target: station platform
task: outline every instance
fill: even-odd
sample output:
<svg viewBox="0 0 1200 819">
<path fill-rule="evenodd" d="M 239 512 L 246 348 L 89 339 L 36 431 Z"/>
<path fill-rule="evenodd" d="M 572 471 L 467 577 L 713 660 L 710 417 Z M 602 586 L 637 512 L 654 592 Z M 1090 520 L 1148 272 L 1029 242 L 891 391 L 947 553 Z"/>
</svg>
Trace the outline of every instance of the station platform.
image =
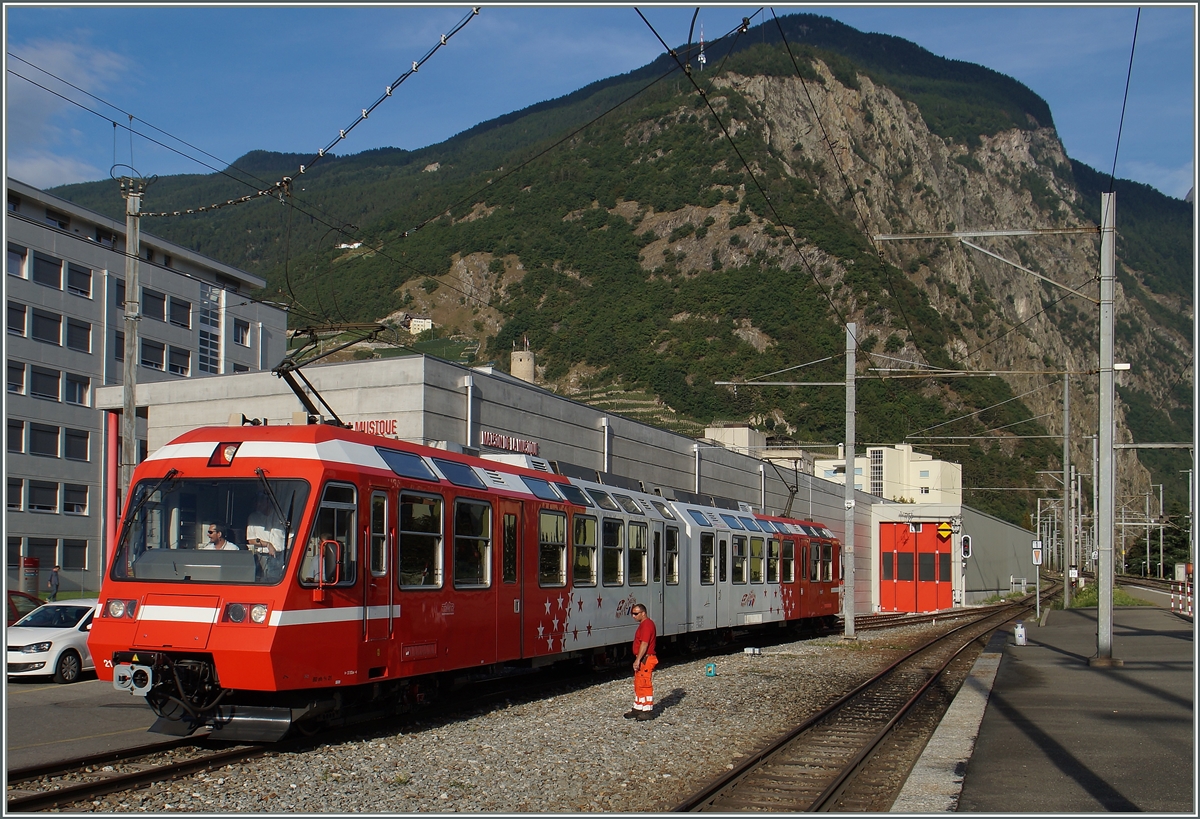
<svg viewBox="0 0 1200 819">
<path fill-rule="evenodd" d="M 1049 611 L 1040 627 L 1034 618 L 1024 622 L 1027 645 L 1017 646 L 1012 625 L 996 634 L 978 660 L 914 769 L 891 812 L 1071 813 L 1123 811 L 1196 815 L 1193 622 L 1162 608 L 1114 608 L 1112 657 L 1122 665 L 1088 665 L 1097 650 L 1097 608 Z"/>
</svg>

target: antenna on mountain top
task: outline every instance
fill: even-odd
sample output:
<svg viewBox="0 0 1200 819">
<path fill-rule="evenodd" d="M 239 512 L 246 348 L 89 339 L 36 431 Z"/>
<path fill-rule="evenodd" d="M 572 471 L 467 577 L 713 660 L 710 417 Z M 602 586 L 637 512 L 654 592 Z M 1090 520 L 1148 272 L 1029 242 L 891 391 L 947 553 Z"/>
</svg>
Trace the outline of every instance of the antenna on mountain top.
<svg viewBox="0 0 1200 819">
<path fill-rule="evenodd" d="M 699 42 L 699 52 L 698 61 L 701 71 L 703 71 L 706 61 L 706 57 L 704 53 L 703 23 L 701 23 L 700 37 Z"/>
</svg>

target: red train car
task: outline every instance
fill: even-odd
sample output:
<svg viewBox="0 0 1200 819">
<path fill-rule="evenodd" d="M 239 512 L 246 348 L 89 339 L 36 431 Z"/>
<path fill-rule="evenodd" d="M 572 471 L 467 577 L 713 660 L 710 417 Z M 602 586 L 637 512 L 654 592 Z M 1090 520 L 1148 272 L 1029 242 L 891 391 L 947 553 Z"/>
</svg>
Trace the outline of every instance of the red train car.
<svg viewBox="0 0 1200 819">
<path fill-rule="evenodd" d="M 277 740 L 295 725 L 299 730 L 405 708 L 421 701 L 453 676 L 490 674 L 572 658 L 603 662 L 625 652 L 635 625 L 628 611 L 634 600 L 645 601 L 658 616 L 664 640 L 723 634 L 730 628 L 827 620 L 837 612 L 838 544 L 821 524 L 711 509 L 505 462 L 471 457 L 325 425 L 202 428 L 183 435 L 139 464 L 107 570 L 89 642 L 101 678 L 145 699 L 160 717 L 152 730 L 185 735 L 205 725 L 229 739 Z M 734 548 L 718 556 L 710 547 L 717 540 Z"/>
</svg>

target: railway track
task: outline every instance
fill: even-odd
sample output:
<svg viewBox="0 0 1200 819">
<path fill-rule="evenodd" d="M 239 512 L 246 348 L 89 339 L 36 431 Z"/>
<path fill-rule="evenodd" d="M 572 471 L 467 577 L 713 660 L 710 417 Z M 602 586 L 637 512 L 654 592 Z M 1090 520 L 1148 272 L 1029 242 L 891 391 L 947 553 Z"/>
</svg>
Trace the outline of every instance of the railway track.
<svg viewBox="0 0 1200 819">
<path fill-rule="evenodd" d="M 911 767 L 988 637 L 995 630 L 1032 606 L 1031 598 L 1017 603 L 997 606 L 906 654 L 886 669 L 743 762 L 740 766 L 700 790 L 674 809 L 681 812 L 813 811 L 875 811 L 888 809 Z"/>
<path fill-rule="evenodd" d="M 59 763 L 9 771 L 7 779 L 6 812 L 37 812 L 90 802 L 104 795 L 137 789 L 154 783 L 174 779 L 253 758 L 278 749 L 276 746 L 248 745 L 213 747 L 203 739 L 190 738 L 146 748 L 132 749 L 64 761 Z"/>
</svg>

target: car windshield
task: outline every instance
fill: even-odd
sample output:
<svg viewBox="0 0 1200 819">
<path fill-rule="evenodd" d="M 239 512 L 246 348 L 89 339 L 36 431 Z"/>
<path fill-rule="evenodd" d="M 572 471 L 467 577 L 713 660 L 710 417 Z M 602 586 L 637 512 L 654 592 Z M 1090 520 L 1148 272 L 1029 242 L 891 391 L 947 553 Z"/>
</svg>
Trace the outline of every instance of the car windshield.
<svg viewBox="0 0 1200 819">
<path fill-rule="evenodd" d="M 32 611 L 15 625 L 20 627 L 43 628 L 73 628 L 92 610 L 92 606 L 66 605 L 44 605 Z"/>
<path fill-rule="evenodd" d="M 128 519 L 124 522 L 110 577 L 115 580 L 147 579 L 185 583 L 275 584 L 283 577 L 309 494 L 309 485 L 301 480 L 227 479 L 167 479 L 142 480 L 135 488 Z"/>
</svg>

